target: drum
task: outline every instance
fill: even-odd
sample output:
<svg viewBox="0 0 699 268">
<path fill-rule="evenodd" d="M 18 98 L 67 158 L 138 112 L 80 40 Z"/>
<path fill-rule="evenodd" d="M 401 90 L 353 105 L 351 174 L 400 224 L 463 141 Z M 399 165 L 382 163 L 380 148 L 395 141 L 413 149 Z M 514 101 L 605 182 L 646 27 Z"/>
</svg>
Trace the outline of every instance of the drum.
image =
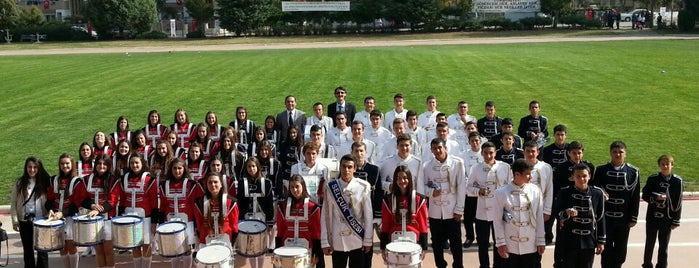
<svg viewBox="0 0 699 268">
<path fill-rule="evenodd" d="M 201 248 L 197 253 L 195 261 L 198 268 L 229 268 L 231 259 L 231 249 L 225 245 L 219 244 L 214 244 Z"/>
<path fill-rule="evenodd" d="M 296 247 L 281 247 L 274 250 L 274 254 L 272 262 L 274 268 L 309 268 L 311 263 L 310 258 L 310 253 L 308 248 Z"/>
<path fill-rule="evenodd" d="M 113 248 L 125 250 L 143 246 L 143 219 L 136 216 L 120 216 L 112 219 L 112 232 Z"/>
<path fill-rule="evenodd" d="M 34 236 L 34 249 L 41 252 L 47 252 L 59 250 L 64 248 L 64 232 L 65 224 L 64 220 L 56 220 L 50 221 L 44 218 L 40 219 L 33 220 Z"/>
<path fill-rule="evenodd" d="M 190 248 L 187 239 L 186 228 L 186 224 L 182 222 L 168 222 L 159 225 L 156 229 L 156 234 L 159 252 L 162 257 L 168 258 L 172 258 L 184 255 L 188 250 Z"/>
<path fill-rule="evenodd" d="M 104 217 L 100 216 L 96 216 L 91 218 L 86 215 L 77 215 L 72 217 L 73 223 L 72 227 L 73 229 L 73 238 L 75 245 L 80 246 L 92 246 L 100 244 L 104 241 Z"/>
<path fill-rule="evenodd" d="M 422 250 L 419 244 L 413 243 L 411 242 L 400 241 L 396 242 L 393 242 L 386 245 L 387 258 L 386 259 L 387 267 L 391 268 L 393 267 L 408 268 L 419 267 L 421 261 L 420 257 Z"/>
<path fill-rule="evenodd" d="M 249 257 L 256 257 L 265 254 L 268 248 L 268 236 L 266 232 L 266 225 L 264 222 L 257 220 L 244 220 L 239 222 L 239 233 L 237 239 L 237 253 L 242 256 Z"/>
</svg>

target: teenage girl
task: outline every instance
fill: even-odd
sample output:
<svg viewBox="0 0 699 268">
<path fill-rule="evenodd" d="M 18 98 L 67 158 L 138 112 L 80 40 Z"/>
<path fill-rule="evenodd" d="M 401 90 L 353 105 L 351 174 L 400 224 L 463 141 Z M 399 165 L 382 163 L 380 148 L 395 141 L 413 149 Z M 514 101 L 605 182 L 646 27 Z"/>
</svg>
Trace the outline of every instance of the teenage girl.
<svg viewBox="0 0 699 268">
<path fill-rule="evenodd" d="M 139 130 L 135 132 L 132 147 L 132 152 L 136 153 L 140 155 L 145 159 L 149 159 L 152 155 L 155 144 L 152 146 L 148 143 L 145 132 L 142 131 L 144 130 Z"/>
<path fill-rule="evenodd" d="M 270 233 L 274 225 L 274 199 L 273 195 L 272 182 L 263 176 L 262 167 L 257 157 L 251 157 L 246 160 L 245 165 L 246 168 L 242 178 L 238 181 L 238 187 L 237 196 L 240 208 L 240 212 L 244 219 L 256 219 L 267 223 L 267 232 Z M 259 267 L 263 267 L 264 259 L 264 254 L 258 257 L 248 258 L 250 266 L 254 268 Z M 258 208 L 253 207 L 255 198 L 257 199 Z"/>
<path fill-rule="evenodd" d="M 94 215 L 101 214 L 104 218 L 103 232 L 104 236 L 104 242 L 94 247 L 96 254 L 96 267 L 115 267 L 115 259 L 112 241 L 111 224 L 111 218 L 116 216 L 118 201 L 122 190 L 122 186 L 120 181 L 111 171 L 112 160 L 106 155 L 100 155 L 95 160 L 94 170 L 92 174 L 84 178 L 87 190 L 91 198 L 94 202 L 91 206 L 91 211 L 87 215 Z"/>
<path fill-rule="evenodd" d="M 186 224 L 186 234 L 190 245 L 196 244 L 194 237 L 194 222 L 195 218 L 193 205 L 195 200 L 203 196 L 204 192 L 201 186 L 196 182 L 188 177 L 189 172 L 186 163 L 180 159 L 174 159 L 170 164 L 167 179 L 160 183 L 160 211 L 162 212 L 161 223 L 171 221 L 179 221 Z M 188 268 L 192 266 L 192 252 L 190 246 L 185 255 L 172 259 L 171 262 L 173 268 L 184 267 Z"/>
<path fill-rule="evenodd" d="M 41 160 L 30 155 L 25 161 L 23 176 L 17 179 L 12 190 L 10 208 L 11 217 L 14 231 L 19 232 L 23 249 L 25 268 L 48 268 L 48 253 L 37 251 L 37 257 L 35 260 L 33 219 L 45 217 L 46 213 L 44 205 L 47 199 L 47 194 L 50 176 L 45 169 Z"/>
<path fill-rule="evenodd" d="M 116 127 L 115 132 L 114 132 L 110 134 L 112 143 L 111 146 L 114 147 L 120 142 L 126 140 L 127 142 L 131 142 L 131 136 L 132 134 L 130 130 L 128 118 L 122 115 L 118 119 L 116 123 Z"/>
<path fill-rule="evenodd" d="M 167 140 L 173 151 L 173 156 L 177 158 L 186 159 L 187 155 L 186 155 L 188 147 L 180 147 L 179 144 L 179 137 L 177 133 L 175 132 L 170 132 L 168 135 Z M 187 144 L 189 145 L 189 140 Z"/>
<path fill-rule="evenodd" d="M 174 158 L 172 148 L 167 141 L 159 141 L 156 146 L 155 152 L 153 156 L 150 160 L 150 171 L 159 181 L 163 181 L 166 177 L 169 170 L 168 169 L 170 163 Z"/>
<path fill-rule="evenodd" d="M 238 206 L 235 198 L 231 197 L 227 194 L 222 186 L 221 177 L 220 173 L 213 172 L 206 175 L 206 179 L 207 185 L 204 196 L 195 201 L 195 209 L 194 213 L 199 237 L 200 248 L 204 248 L 208 239 L 215 237 L 216 233 L 227 236 L 228 241 L 232 246 L 238 235 L 238 223 L 239 215 Z M 218 230 L 215 230 L 215 226 L 218 226 Z"/>
<path fill-rule="evenodd" d="M 224 173 L 225 167 L 221 158 L 217 156 L 209 162 L 209 165 L 207 174 L 216 172 L 221 174 L 221 181 L 223 184 L 223 189 L 232 197 L 236 197 L 238 185 L 237 177 L 231 176 Z M 200 184 L 206 185 L 206 181 L 200 179 Z M 245 163 L 243 162 L 241 166 Z"/>
<path fill-rule="evenodd" d="M 208 129 L 208 132 L 211 139 L 212 140 L 216 143 L 218 142 L 223 134 L 223 126 L 219 124 L 218 119 L 218 118 L 215 112 L 211 111 L 209 111 L 206 115 L 205 120 L 204 122 Z"/>
<path fill-rule="evenodd" d="M 152 254 L 150 244 L 150 239 L 153 227 L 150 223 L 156 223 L 159 217 L 158 206 L 158 187 L 157 180 L 150 175 L 147 161 L 141 155 L 133 154 L 129 161 L 129 169 L 122 179 L 122 184 L 123 190 L 120 199 L 120 211 L 127 215 L 133 215 L 137 216 L 143 220 L 143 246 L 132 249 L 133 255 L 134 268 L 150 268 L 152 261 Z"/>
<path fill-rule="evenodd" d="M 142 130 L 147 140 L 147 144 L 154 148 L 158 141 L 163 140 L 167 137 L 168 129 L 166 126 L 161 125 L 161 119 L 160 115 L 157 110 L 151 110 L 148 115 L 147 122 L 148 122 Z"/>
<path fill-rule="evenodd" d="M 98 131 L 94 134 L 93 139 L 93 153 L 94 157 L 101 156 L 99 155 L 104 155 L 111 156 L 113 152 L 111 142 L 109 138 L 105 133 L 101 131 Z"/>
<path fill-rule="evenodd" d="M 112 173 L 119 177 L 123 176 L 127 171 L 131 154 L 132 154 L 131 149 L 131 144 L 127 140 L 123 140 L 118 143 L 117 148 L 112 158 Z"/>
<path fill-rule="evenodd" d="M 82 178 L 83 177 L 92 174 L 94 161 L 93 150 L 91 146 L 87 142 L 83 142 L 79 147 L 79 159 L 77 163 L 77 176 Z"/>
<path fill-rule="evenodd" d="M 320 240 L 320 228 L 321 210 L 319 206 L 310 200 L 305 181 L 301 175 L 293 175 L 289 180 L 289 185 L 288 190 L 289 196 L 286 200 L 280 201 L 276 212 L 277 234 L 275 239 L 277 247 L 288 246 L 302 246 L 311 250 L 312 265 L 318 263 L 319 258 L 323 258 Z M 295 230 L 296 222 L 298 220 L 298 230 Z M 299 235 L 295 238 L 295 232 Z"/>
<path fill-rule="evenodd" d="M 233 127 L 238 134 L 238 140 L 235 141 L 238 143 L 247 144 L 251 140 L 253 136 L 253 132 L 255 128 L 255 123 L 251 120 L 249 118 L 248 112 L 246 107 L 242 106 L 238 106 L 236 109 L 236 120 L 229 123 L 229 126 Z"/>
<path fill-rule="evenodd" d="M 268 115 L 265 120 L 264 128 L 265 132 L 265 138 L 276 147 L 276 145 L 281 137 L 276 129 L 275 124 L 276 124 L 275 117 L 271 115 Z"/>
<path fill-rule="evenodd" d="M 258 149 L 257 158 L 260 164 L 260 169 L 263 177 L 264 177 L 272 182 L 275 195 L 275 200 L 281 199 L 279 195 L 281 194 L 283 187 L 282 170 L 281 168 L 282 166 L 279 160 L 275 159 L 272 154 L 272 145 L 268 141 L 264 141 Z"/>
<path fill-rule="evenodd" d="M 176 133 L 177 137 L 180 137 L 177 141 L 177 147 L 188 148 L 191 140 L 194 138 L 195 132 L 195 125 L 189 121 L 189 118 L 187 113 L 184 109 L 180 108 L 175 112 L 174 119 L 174 123 L 170 127 L 171 133 Z M 172 145 L 174 149 L 176 145 Z"/>
<path fill-rule="evenodd" d="M 220 141 L 220 146 L 218 151 L 217 156 L 223 163 L 224 169 L 224 173 L 228 176 L 237 179 L 240 175 L 243 169 L 244 160 L 246 156 L 238 151 L 235 145 L 235 137 L 228 136 L 224 136 Z"/>
<path fill-rule="evenodd" d="M 210 130 L 205 123 L 199 123 L 196 128 L 196 138 L 192 141 L 199 143 L 202 150 L 201 153 L 204 160 L 208 160 L 211 156 L 215 155 L 217 147 L 216 146 L 217 143 L 211 138 L 210 134 Z"/>
<path fill-rule="evenodd" d="M 194 142 L 190 146 L 188 152 L 188 156 L 186 162 L 190 172 L 190 178 L 198 182 L 206 173 L 206 160 L 203 159 L 201 149 L 200 143 Z"/>
<path fill-rule="evenodd" d="M 77 177 L 77 166 L 74 158 L 71 154 L 64 153 L 59 158 L 58 164 L 59 168 L 59 173 L 52 178 L 47 197 L 46 207 L 48 210 L 48 218 L 54 220 L 66 218 L 64 233 L 65 244 L 64 248 L 60 250 L 61 259 L 65 267 L 70 268 L 75 268 L 79 267 L 79 256 L 77 253 L 77 248 L 73 242 L 72 221 L 72 216 L 78 213 L 79 207 L 89 208 L 91 203 L 85 184 L 81 178 Z"/>
<path fill-rule="evenodd" d="M 281 163 L 281 169 L 279 173 L 281 173 L 281 177 L 285 179 L 289 178 L 291 174 L 291 167 L 300 161 L 300 153 L 304 143 L 303 138 L 298 127 L 299 126 L 290 126 L 287 131 L 287 140 L 281 143 L 278 150 L 279 155 L 279 159 Z M 278 196 L 282 191 L 278 191 Z M 277 188 L 281 190 L 283 188 Z"/>
</svg>

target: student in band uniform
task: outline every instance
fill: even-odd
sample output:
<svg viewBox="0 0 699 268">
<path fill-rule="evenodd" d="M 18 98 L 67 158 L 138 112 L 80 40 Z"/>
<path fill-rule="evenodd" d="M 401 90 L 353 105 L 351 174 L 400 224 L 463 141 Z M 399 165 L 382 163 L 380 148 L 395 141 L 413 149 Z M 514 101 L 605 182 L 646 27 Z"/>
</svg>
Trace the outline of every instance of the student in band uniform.
<svg viewBox="0 0 699 268">
<path fill-rule="evenodd" d="M 125 140 L 130 143 L 132 134 L 130 130 L 129 122 L 127 116 L 120 116 L 117 120 L 116 125 L 115 132 L 110 134 L 111 140 L 111 146 L 115 149 L 118 143 Z"/>
<path fill-rule="evenodd" d="M 11 194 L 10 213 L 14 230 L 19 232 L 23 250 L 23 259 L 25 268 L 48 268 L 48 253 L 37 251 L 37 255 L 35 259 L 33 219 L 37 218 L 41 218 L 47 215 L 44 205 L 46 202 L 51 177 L 45 169 L 41 160 L 35 157 L 31 156 L 25 160 L 24 171 L 22 176 L 16 180 Z"/>
<path fill-rule="evenodd" d="M 115 258 L 112 240 L 111 223 L 111 219 L 117 215 L 117 206 L 122 190 L 122 186 L 121 182 L 117 177 L 113 175 L 111 167 L 112 161 L 107 155 L 100 155 L 95 160 L 95 164 L 93 174 L 83 178 L 90 197 L 94 202 L 90 207 L 91 211 L 87 215 L 96 215 L 101 214 L 104 218 L 105 222 L 104 227 L 104 243 L 94 246 L 96 254 L 96 267 L 106 267 L 111 268 L 115 267 Z"/>
<path fill-rule="evenodd" d="M 428 219 L 427 202 L 427 198 L 423 195 L 416 192 L 413 182 L 415 181 L 411 172 L 407 166 L 402 165 L 395 167 L 393 178 L 390 187 L 390 193 L 383 200 L 382 204 L 380 242 L 380 246 L 384 260 L 386 262 L 386 245 L 391 242 L 391 234 L 402 231 L 402 219 L 401 210 L 406 208 L 406 231 L 413 232 L 417 238 L 416 242 L 421 246 L 423 253 L 420 258 L 424 258 L 424 254 L 427 249 L 428 243 L 427 239 L 428 233 L 428 227 L 427 223 Z"/>
<path fill-rule="evenodd" d="M 276 214 L 277 234 L 275 238 L 275 243 L 278 248 L 284 246 L 295 246 L 289 242 L 294 238 L 295 226 L 295 220 L 298 220 L 298 238 L 304 240 L 311 253 L 311 267 L 314 267 L 323 256 L 320 241 L 320 233 L 321 207 L 315 203 L 310 199 L 304 178 L 299 175 L 292 175 L 289 180 L 289 186 L 287 190 L 289 194 L 287 199 L 279 202 Z"/>
</svg>

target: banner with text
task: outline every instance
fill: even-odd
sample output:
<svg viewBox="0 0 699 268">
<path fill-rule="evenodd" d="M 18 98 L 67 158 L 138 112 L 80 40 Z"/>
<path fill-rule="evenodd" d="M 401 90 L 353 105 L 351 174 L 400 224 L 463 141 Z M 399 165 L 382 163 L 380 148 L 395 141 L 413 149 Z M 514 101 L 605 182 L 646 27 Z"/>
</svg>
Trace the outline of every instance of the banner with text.
<svg viewBox="0 0 699 268">
<path fill-rule="evenodd" d="M 300 2 L 282 1 L 282 12 L 305 11 L 350 11 L 350 1 L 339 1 L 317 2 Z"/>
<path fill-rule="evenodd" d="M 474 8 L 475 12 L 540 12 L 540 1 L 536 0 L 528 0 L 530 1 L 522 0 L 523 1 L 515 0 L 473 0 Z"/>
</svg>

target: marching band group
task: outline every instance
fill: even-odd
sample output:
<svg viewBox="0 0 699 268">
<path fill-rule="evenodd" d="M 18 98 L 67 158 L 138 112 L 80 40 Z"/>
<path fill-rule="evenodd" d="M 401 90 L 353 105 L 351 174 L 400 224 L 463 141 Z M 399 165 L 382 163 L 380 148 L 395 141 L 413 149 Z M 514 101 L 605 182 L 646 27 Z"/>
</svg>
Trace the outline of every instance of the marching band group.
<svg viewBox="0 0 699 268">
<path fill-rule="evenodd" d="M 516 134 L 511 119 L 497 117 L 493 101 L 485 104 L 486 115 L 479 120 L 468 114 L 468 103 L 458 102 L 457 113 L 448 117 L 437 110 L 437 100 L 432 95 L 426 99 L 427 111 L 419 115 L 404 108 L 404 95 L 395 94 L 394 109 L 384 114 L 375 109 L 375 99 L 367 96 L 363 112 L 346 101 L 347 89 L 335 88 L 336 101 L 328 106 L 327 117 L 322 103 L 315 103 L 310 117 L 296 108 L 296 97 L 285 97 L 286 110 L 267 118 L 261 127 L 249 119 L 246 107 L 237 107 L 235 120 L 226 127 L 219 124 L 216 112 L 207 112 L 204 123 L 192 124 L 185 109 L 176 110 L 171 127 L 163 125 L 158 111 L 150 111 L 147 126 L 132 132 L 127 117 L 118 117 L 115 133 L 96 132 L 91 143 L 80 144 L 77 159 L 65 152 L 58 158 L 58 174 L 51 177 L 38 157 L 27 157 L 22 175 L 13 186 L 11 206 L 13 228 L 20 232 L 26 267 L 49 267 L 47 252 L 59 251 L 64 267 L 77 268 L 80 260 L 77 247 L 89 247 L 96 255 L 96 267 L 115 267 L 115 250 L 132 251 L 134 268 L 150 268 L 153 252 L 171 261 L 173 267 L 229 267 L 230 263 L 262 267 L 267 253 L 271 252 L 274 267 L 325 267 L 324 255 L 332 255 L 332 267 L 371 267 L 375 234 L 380 240 L 381 257 L 389 267 L 419 267 L 427 250 L 429 232 L 436 268 L 448 267 L 443 250 L 450 249 L 454 268 L 463 267 L 463 248 L 477 241 L 480 267 L 491 267 L 489 254 L 492 235 L 494 243 L 492 267 L 540 267 L 546 244 L 552 244 L 555 229 L 554 267 L 591 267 L 595 254 L 602 254 L 602 267 L 620 267 L 625 262 L 629 230 L 636 224 L 641 196 L 648 204 L 644 267 L 653 267 L 652 258 L 656 238 L 660 244 L 656 267 L 667 267 L 667 251 L 671 230 L 680 225 L 683 180 L 672 172 L 675 160 L 667 154 L 658 159 L 659 172 L 651 176 L 641 191 L 639 169 L 625 162 L 626 145 L 618 140 L 610 145 L 610 163 L 597 167 L 582 159 L 584 148 L 580 142 L 565 143 L 567 129 L 560 124 L 554 128 L 554 142 L 548 146 L 548 118 L 539 115 L 539 102 L 530 102 L 530 114 L 522 119 Z M 462 222 L 467 236 L 462 240 Z"/>
</svg>

